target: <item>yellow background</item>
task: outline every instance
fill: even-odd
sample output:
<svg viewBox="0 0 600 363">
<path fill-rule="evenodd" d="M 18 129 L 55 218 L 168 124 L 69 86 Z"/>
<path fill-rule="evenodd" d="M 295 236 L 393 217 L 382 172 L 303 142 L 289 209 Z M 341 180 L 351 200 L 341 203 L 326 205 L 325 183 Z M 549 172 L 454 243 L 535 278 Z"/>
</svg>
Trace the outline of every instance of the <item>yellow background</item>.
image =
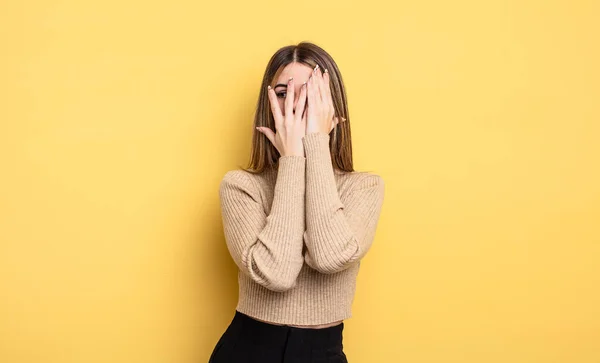
<svg viewBox="0 0 600 363">
<path fill-rule="evenodd" d="M 110 362 L 115 363 L 204 363 L 233 315 L 237 297 L 237 271 L 224 245 L 217 187 L 225 172 L 248 160 L 254 108 L 262 75 L 269 57 L 280 47 L 307 39 L 323 47 L 337 60 L 348 89 L 357 170 L 375 171 L 386 180 L 386 198 L 374 246 L 362 264 L 352 318 L 346 321 L 345 347 L 350 363 L 397 362 L 600 363 L 600 136 L 599 5 L 598 1 L 408 1 L 328 2 L 39 1 L 3 1 L 0 5 L 0 166 L 0 363 Z"/>
</svg>

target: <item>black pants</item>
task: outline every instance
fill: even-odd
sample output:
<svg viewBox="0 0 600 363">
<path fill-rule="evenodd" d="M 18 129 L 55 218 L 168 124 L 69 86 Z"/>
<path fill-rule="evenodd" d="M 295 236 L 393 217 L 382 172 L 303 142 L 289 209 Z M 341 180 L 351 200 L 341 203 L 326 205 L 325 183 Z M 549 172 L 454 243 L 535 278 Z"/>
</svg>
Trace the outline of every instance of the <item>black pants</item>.
<svg viewBox="0 0 600 363">
<path fill-rule="evenodd" d="M 302 328 L 274 325 L 254 319 L 236 310 L 232 321 L 217 343 L 209 359 L 209 363 L 349 363 L 343 350 L 343 334 L 344 323 L 335 326 L 319 329 Z"/>
</svg>

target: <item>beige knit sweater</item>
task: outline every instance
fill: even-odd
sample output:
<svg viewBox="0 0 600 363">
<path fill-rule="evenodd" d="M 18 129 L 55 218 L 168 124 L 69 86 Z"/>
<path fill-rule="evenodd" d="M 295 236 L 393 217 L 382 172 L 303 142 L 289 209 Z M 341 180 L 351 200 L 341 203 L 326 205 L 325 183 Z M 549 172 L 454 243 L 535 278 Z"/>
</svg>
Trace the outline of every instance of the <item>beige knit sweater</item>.
<svg viewBox="0 0 600 363">
<path fill-rule="evenodd" d="M 360 262 L 372 245 L 384 198 L 384 181 L 379 175 L 365 172 L 341 172 L 333 168 L 329 145 L 330 135 L 316 132 L 307 134 L 302 139 L 306 156 L 289 155 L 280 157 L 276 168 L 256 175 L 241 169 L 231 170 L 224 175 L 219 190 L 223 225 L 227 248 L 239 269 L 238 277 L 239 291 L 237 310 L 255 318 L 280 324 L 301 325 L 324 324 L 352 317 L 351 310 Z"/>
</svg>

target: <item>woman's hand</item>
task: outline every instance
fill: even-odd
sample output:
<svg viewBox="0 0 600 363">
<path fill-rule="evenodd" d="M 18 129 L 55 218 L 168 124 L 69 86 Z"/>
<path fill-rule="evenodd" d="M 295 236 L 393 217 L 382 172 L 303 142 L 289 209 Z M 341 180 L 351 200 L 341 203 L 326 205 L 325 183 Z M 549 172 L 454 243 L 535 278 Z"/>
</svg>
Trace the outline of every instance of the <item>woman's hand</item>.
<svg viewBox="0 0 600 363">
<path fill-rule="evenodd" d="M 306 102 L 307 89 L 306 84 L 301 87 L 299 99 L 294 111 L 294 95 L 295 91 L 293 78 L 290 78 L 287 85 L 286 96 L 284 104 L 285 110 L 285 115 L 282 114 L 275 91 L 268 85 L 268 95 L 275 123 L 276 133 L 267 127 L 257 127 L 257 130 L 263 133 L 275 147 L 281 156 L 296 155 L 301 156 L 305 156 L 302 138 L 305 136 L 307 115 L 304 111 Z"/>
<path fill-rule="evenodd" d="M 329 84 L 330 80 L 329 74 L 327 70 L 323 74 L 317 64 L 307 84 L 307 99 L 308 103 L 307 116 L 306 134 L 320 132 L 328 134 L 336 127 L 339 122 L 339 118 L 335 117 L 335 110 L 333 104 L 332 96 Z M 345 121 L 344 117 L 341 121 Z"/>
</svg>

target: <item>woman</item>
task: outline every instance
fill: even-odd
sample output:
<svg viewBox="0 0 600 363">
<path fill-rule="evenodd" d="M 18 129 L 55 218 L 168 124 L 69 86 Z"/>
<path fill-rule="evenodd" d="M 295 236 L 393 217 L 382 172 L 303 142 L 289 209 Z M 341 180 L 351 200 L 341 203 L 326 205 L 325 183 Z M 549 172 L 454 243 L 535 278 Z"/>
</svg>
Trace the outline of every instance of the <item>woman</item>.
<svg viewBox="0 0 600 363">
<path fill-rule="evenodd" d="M 263 80 L 255 117 L 251 159 L 248 168 L 228 171 L 222 179 L 219 190 L 224 231 L 227 247 L 238 268 L 239 299 L 233 319 L 213 350 L 209 363 L 274 363 L 347 362 L 342 340 L 344 320 L 351 317 L 351 309 L 360 263 L 372 244 L 383 202 L 384 184 L 380 175 L 353 170 L 349 119 L 344 86 L 337 66 L 328 53 L 312 43 L 303 42 L 279 49 L 269 61 Z"/>
</svg>

